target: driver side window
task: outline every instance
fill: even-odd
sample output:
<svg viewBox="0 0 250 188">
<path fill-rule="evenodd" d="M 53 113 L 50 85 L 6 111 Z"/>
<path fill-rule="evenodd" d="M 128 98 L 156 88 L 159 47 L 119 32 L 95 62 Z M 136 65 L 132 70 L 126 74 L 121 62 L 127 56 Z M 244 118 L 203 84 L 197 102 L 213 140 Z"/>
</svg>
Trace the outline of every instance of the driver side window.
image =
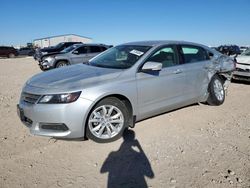
<svg viewBox="0 0 250 188">
<path fill-rule="evenodd" d="M 87 53 L 87 47 L 83 46 L 85 47 L 80 47 L 77 49 L 75 50 L 78 51 L 78 54 L 83 54 Z"/>
<path fill-rule="evenodd" d="M 164 68 L 165 67 L 170 67 L 178 64 L 177 61 L 177 59 L 175 51 L 173 47 L 169 46 L 168 47 L 164 47 L 154 53 L 147 61 L 158 62 L 158 63 L 162 63 L 162 67 Z"/>
</svg>

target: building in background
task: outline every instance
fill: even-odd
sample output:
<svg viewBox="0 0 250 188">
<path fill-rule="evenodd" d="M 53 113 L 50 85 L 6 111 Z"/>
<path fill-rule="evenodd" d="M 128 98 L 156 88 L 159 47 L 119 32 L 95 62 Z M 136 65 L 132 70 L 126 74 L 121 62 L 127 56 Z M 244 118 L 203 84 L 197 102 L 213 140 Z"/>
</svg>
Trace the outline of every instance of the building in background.
<svg viewBox="0 0 250 188">
<path fill-rule="evenodd" d="M 54 46 L 61 42 L 74 42 L 91 43 L 92 41 L 92 39 L 88 37 L 78 35 L 74 34 L 64 34 L 66 35 L 61 35 L 48 37 L 36 39 L 33 42 L 34 46 L 37 47 L 43 48 L 45 47 Z"/>
</svg>

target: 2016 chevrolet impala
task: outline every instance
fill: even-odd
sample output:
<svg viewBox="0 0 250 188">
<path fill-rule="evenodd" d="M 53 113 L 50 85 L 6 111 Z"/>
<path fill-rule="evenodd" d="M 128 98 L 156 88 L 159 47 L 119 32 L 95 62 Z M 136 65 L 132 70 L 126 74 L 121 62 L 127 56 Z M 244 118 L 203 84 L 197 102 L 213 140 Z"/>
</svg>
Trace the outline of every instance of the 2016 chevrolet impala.
<svg viewBox="0 0 250 188">
<path fill-rule="evenodd" d="M 18 106 L 18 113 L 21 120 L 30 130 L 32 134 L 47 136 L 65 138 L 73 138 L 86 137 L 98 142 L 108 142 L 118 139 L 122 134 L 125 128 L 134 126 L 135 122 L 168 111 L 194 103 L 207 101 L 210 105 L 220 105 L 224 102 L 225 96 L 225 89 L 231 77 L 231 73 L 234 68 L 233 60 L 205 46 L 193 43 L 173 41 L 146 41 L 138 42 L 128 43 L 111 48 L 94 58 L 87 64 L 80 64 L 38 74 L 33 77 L 24 85 Z"/>
</svg>

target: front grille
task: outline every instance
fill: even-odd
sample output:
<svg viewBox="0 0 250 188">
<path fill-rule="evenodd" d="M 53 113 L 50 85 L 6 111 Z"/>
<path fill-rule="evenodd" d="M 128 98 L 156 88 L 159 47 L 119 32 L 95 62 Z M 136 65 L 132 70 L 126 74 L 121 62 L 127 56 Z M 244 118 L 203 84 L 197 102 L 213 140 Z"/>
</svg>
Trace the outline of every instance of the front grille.
<svg viewBox="0 0 250 188">
<path fill-rule="evenodd" d="M 245 63 L 241 63 L 237 62 L 237 64 L 242 65 L 250 66 L 250 64 Z"/>
<path fill-rule="evenodd" d="M 238 75 L 233 75 L 233 79 L 245 81 L 250 81 L 250 78 L 246 76 Z"/>
<path fill-rule="evenodd" d="M 246 69 L 236 68 L 236 71 L 243 72 L 250 72 L 250 69 Z"/>
<path fill-rule="evenodd" d="M 42 95 L 38 95 L 27 93 L 23 92 L 25 93 L 22 93 L 22 99 L 23 101 L 31 104 L 35 104 L 41 96 Z"/>
</svg>

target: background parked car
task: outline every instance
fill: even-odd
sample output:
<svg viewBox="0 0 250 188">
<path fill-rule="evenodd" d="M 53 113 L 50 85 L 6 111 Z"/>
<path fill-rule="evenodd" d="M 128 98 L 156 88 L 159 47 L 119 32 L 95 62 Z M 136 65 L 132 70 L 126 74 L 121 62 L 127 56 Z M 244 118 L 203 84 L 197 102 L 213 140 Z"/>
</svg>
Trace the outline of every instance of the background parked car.
<svg viewBox="0 0 250 188">
<path fill-rule="evenodd" d="M 242 53 L 249 49 L 249 47 L 243 46 L 241 46 L 240 49 L 241 53 Z"/>
<path fill-rule="evenodd" d="M 233 79 L 239 80 L 250 81 L 250 49 L 247 50 L 240 55 L 236 57 L 237 62 L 236 65 L 236 71 L 234 71 L 233 75 Z"/>
<path fill-rule="evenodd" d="M 17 50 L 13 47 L 4 46 L 0 46 L 0 57 L 5 57 L 12 58 L 18 55 L 18 54 Z"/>
<path fill-rule="evenodd" d="M 47 54 L 60 52 L 61 51 L 70 46 L 74 44 L 81 44 L 81 42 L 64 42 L 60 43 L 55 46 L 45 48 L 39 49 L 41 48 L 36 49 L 34 56 L 34 59 L 40 61 L 38 62 L 42 61 L 43 56 Z"/>
<path fill-rule="evenodd" d="M 43 57 L 43 61 L 39 63 L 40 68 L 43 70 L 51 69 L 53 68 L 57 68 L 74 64 L 82 63 L 86 63 L 92 58 L 109 48 L 110 46 L 102 44 L 76 44 L 67 48 L 60 52 L 46 55 Z"/>
<path fill-rule="evenodd" d="M 218 47 L 217 50 L 218 51 L 223 54 L 228 55 L 228 56 L 241 54 L 241 52 L 239 46 L 235 45 L 222 45 Z"/>
<path fill-rule="evenodd" d="M 18 54 L 21 55 L 33 56 L 35 52 L 35 50 L 33 48 L 29 47 L 22 47 L 24 48 L 20 48 L 18 51 Z"/>
</svg>

